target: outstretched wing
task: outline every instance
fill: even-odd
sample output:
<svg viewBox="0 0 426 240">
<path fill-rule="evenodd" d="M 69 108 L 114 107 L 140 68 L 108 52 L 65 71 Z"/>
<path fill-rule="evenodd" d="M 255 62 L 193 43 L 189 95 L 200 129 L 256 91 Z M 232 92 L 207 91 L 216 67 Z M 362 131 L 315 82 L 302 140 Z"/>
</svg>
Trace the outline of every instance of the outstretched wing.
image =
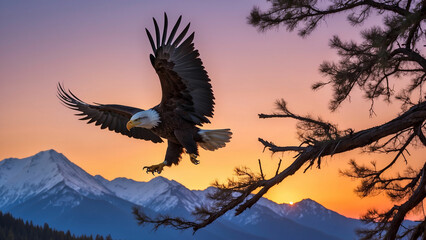
<svg viewBox="0 0 426 240">
<path fill-rule="evenodd" d="M 82 120 L 90 120 L 86 123 L 95 123 L 96 126 L 100 125 L 101 129 L 107 128 L 112 131 L 131 137 L 139 139 L 150 140 L 154 143 L 163 142 L 161 138 L 148 129 L 140 128 L 132 128 L 129 132 L 126 127 L 126 124 L 130 119 L 133 114 L 144 110 L 136 108 L 121 105 L 109 104 L 96 104 L 94 105 L 88 104 L 78 98 L 70 91 L 65 91 L 61 84 L 58 84 L 58 98 L 69 108 L 78 111 L 77 116 L 85 116 L 79 119 Z"/>
<path fill-rule="evenodd" d="M 155 42 L 150 32 L 146 29 L 147 34 L 153 50 L 154 55 L 150 54 L 150 60 L 160 79 L 162 90 L 162 100 L 159 107 L 169 111 L 174 111 L 184 118 L 198 125 L 211 122 L 206 117 L 213 117 L 214 102 L 214 98 L 209 78 L 200 60 L 198 50 L 194 49 L 193 39 L 195 34 L 193 33 L 184 40 L 183 40 L 189 28 L 190 24 L 185 27 L 179 35 L 175 38 L 176 33 L 181 21 L 181 15 L 171 31 L 169 36 L 167 36 L 167 29 L 168 23 L 167 16 L 165 13 L 164 18 L 164 27 L 162 37 L 160 37 L 160 31 L 157 22 L 153 18 L 155 30 Z"/>
</svg>

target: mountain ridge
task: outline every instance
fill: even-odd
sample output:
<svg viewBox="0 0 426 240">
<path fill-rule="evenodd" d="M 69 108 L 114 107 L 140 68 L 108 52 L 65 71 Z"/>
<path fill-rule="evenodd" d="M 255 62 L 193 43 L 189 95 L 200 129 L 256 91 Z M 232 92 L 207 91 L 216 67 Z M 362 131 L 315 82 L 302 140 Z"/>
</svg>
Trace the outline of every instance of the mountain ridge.
<svg viewBox="0 0 426 240">
<path fill-rule="evenodd" d="M 191 213 L 197 206 L 208 203 L 207 193 L 215 188 L 209 187 L 204 190 L 190 190 L 178 182 L 159 176 L 147 182 L 141 182 L 122 177 L 116 178 L 110 181 L 99 175 L 92 176 L 70 161 L 64 155 L 50 149 L 24 159 L 10 158 L 0 161 L 0 210 L 6 210 L 22 218 L 36 221 L 45 222 L 62 230 L 74 229 L 79 234 L 97 233 L 125 239 L 138 239 L 134 237 L 142 234 L 150 239 L 167 239 L 177 232 L 168 228 L 154 233 L 136 225 L 136 221 L 131 214 L 131 206 L 141 207 L 150 216 L 163 214 L 194 220 Z M 248 239 L 279 239 L 280 234 L 292 235 L 292 239 L 346 239 L 354 237 L 353 229 L 359 226 L 359 220 L 350 219 L 326 208 L 310 199 L 305 199 L 292 205 L 286 204 L 278 204 L 263 197 L 259 202 L 239 216 L 235 217 L 230 211 L 209 227 L 199 231 L 195 236 L 204 239 L 226 239 L 230 236 L 239 237 L 243 236 Z M 113 227 L 124 224 L 128 228 L 127 233 L 120 232 Z M 342 231 L 336 234 L 332 224 L 339 226 L 339 222 L 344 222 Z M 192 233 L 185 231 L 182 236 L 191 238 Z M 88 220 L 84 221 L 86 228 L 80 223 L 82 216 Z M 318 214 L 314 209 L 321 210 Z M 96 224 L 97 220 L 103 224 Z M 107 228 L 98 225 L 108 226 Z M 269 235 L 264 236 L 265 232 Z"/>
</svg>

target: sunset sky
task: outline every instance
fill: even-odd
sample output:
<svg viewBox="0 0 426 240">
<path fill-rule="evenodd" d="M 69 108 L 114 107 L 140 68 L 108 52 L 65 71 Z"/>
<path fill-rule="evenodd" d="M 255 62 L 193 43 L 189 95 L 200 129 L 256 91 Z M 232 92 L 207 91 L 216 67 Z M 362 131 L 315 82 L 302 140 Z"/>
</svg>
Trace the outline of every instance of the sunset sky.
<svg viewBox="0 0 426 240">
<path fill-rule="evenodd" d="M 161 176 L 180 182 L 191 189 L 204 189 L 217 179 L 222 182 L 231 177 L 235 166 L 247 166 L 257 171 L 259 158 L 267 176 L 273 176 L 279 159 L 283 159 L 281 169 L 289 165 L 294 154 L 275 154 L 265 151 L 257 139 L 261 137 L 280 145 L 298 145 L 294 121 L 287 119 L 260 120 L 256 114 L 273 112 L 276 99 L 284 98 L 295 113 L 321 117 L 337 123 L 341 129 L 351 128 L 361 130 L 392 120 L 399 111 L 399 105 L 376 101 L 375 116 L 369 116 L 370 103 L 357 91 L 335 112 L 330 112 L 327 107 L 332 94 L 329 86 L 315 92 L 310 87 L 314 82 L 326 80 L 317 70 L 323 60 L 336 60 L 336 53 L 328 47 L 328 41 L 335 33 L 346 40 L 359 38 L 359 30 L 374 23 L 374 19 L 357 28 L 351 27 L 342 15 L 330 19 L 305 39 L 283 28 L 275 29 L 261 33 L 247 23 L 247 17 L 253 6 L 268 7 L 265 0 L 167 1 L 99 1 L 74 0 L 70 1 L 0 1 L 0 159 L 15 157 L 21 158 L 31 156 L 42 150 L 55 149 L 92 175 L 99 174 L 110 180 L 120 176 L 141 181 L 149 181 L 153 176 L 142 171 L 143 166 L 157 164 L 163 161 L 167 145 L 132 139 L 79 121 L 72 110 L 65 108 L 56 97 L 56 86 L 59 81 L 84 101 L 91 102 L 123 104 L 147 109 L 159 103 L 161 96 L 160 82 L 147 57 L 152 51 L 145 33 L 145 28 L 153 30 L 152 16 L 163 24 L 163 13 L 167 12 L 171 25 L 183 14 L 182 25 L 191 22 L 191 31 L 195 31 L 195 44 L 211 79 L 216 101 L 214 116 L 210 125 L 205 125 L 204 129 L 231 128 L 234 136 L 227 147 L 213 152 L 200 151 L 200 165 L 194 166 L 185 154 L 179 166 L 165 169 Z M 286 179 L 265 196 L 279 203 L 297 202 L 305 198 L 310 198 L 333 210 L 350 217 L 359 217 L 370 207 L 389 207 L 385 196 L 361 199 L 352 191 L 358 183 L 339 174 L 339 170 L 347 169 L 349 160 L 353 158 L 365 163 L 376 159 L 381 165 L 386 157 L 351 152 L 325 158 L 321 170 L 315 168 L 304 173 L 300 172 Z M 420 149 L 410 149 L 411 166 L 418 167 L 425 162 Z M 402 169 L 406 164 L 400 163 L 397 168 Z"/>
</svg>

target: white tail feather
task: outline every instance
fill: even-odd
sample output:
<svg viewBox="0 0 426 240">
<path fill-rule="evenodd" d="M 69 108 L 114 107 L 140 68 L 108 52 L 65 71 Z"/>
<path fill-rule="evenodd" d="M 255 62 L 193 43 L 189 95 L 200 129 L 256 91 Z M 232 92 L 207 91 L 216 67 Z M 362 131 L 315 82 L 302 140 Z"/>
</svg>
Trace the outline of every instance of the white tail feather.
<svg viewBox="0 0 426 240">
<path fill-rule="evenodd" d="M 213 151 L 219 148 L 225 147 L 227 142 L 231 142 L 230 141 L 232 134 L 232 132 L 228 129 L 217 129 L 215 130 L 199 130 L 199 132 L 198 132 L 202 138 L 203 142 L 198 143 L 203 149 Z"/>
</svg>

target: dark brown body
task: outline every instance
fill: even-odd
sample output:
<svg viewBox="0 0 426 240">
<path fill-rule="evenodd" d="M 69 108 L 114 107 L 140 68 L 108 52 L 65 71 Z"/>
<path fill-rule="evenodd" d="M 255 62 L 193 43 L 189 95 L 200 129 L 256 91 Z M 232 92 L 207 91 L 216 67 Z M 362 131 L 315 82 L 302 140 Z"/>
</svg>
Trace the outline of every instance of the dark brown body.
<svg viewBox="0 0 426 240">
<path fill-rule="evenodd" d="M 165 163 L 169 166 L 173 164 L 178 164 L 181 158 L 184 148 L 186 153 L 199 155 L 198 150 L 197 142 L 202 142 L 202 138 L 198 133 L 200 129 L 190 122 L 184 119 L 178 114 L 173 111 L 164 111 L 164 109 L 159 106 L 157 106 L 152 109 L 159 113 L 160 121 L 159 125 L 151 129 L 150 130 L 157 135 L 163 138 L 168 140 L 168 146 L 165 158 Z"/>
<path fill-rule="evenodd" d="M 175 130 L 184 130 L 193 135 L 195 141 L 197 142 L 202 141 L 202 139 L 198 132 L 200 129 L 190 122 L 184 119 L 183 119 L 172 111 L 163 111 L 158 105 L 152 109 L 159 113 L 160 118 L 160 122 L 158 126 L 151 129 L 150 130 L 159 136 L 175 143 L 179 143 L 174 133 Z"/>
</svg>

